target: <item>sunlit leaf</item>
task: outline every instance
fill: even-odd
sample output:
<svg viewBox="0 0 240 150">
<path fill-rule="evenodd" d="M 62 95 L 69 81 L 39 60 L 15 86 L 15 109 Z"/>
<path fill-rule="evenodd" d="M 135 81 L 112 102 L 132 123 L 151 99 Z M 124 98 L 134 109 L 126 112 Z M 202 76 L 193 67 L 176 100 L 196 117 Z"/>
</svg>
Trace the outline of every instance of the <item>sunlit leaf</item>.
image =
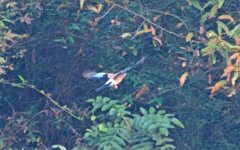
<svg viewBox="0 0 240 150">
<path fill-rule="evenodd" d="M 235 41 L 236 45 L 240 46 L 240 35 L 235 37 Z"/>
<path fill-rule="evenodd" d="M 239 72 L 234 72 L 233 77 L 231 79 L 231 84 L 234 86 L 236 82 L 236 81 L 239 77 Z"/>
<path fill-rule="evenodd" d="M 161 47 L 163 44 L 163 43 L 160 37 L 156 36 L 154 36 L 153 39 L 154 42 L 157 42 Z"/>
<path fill-rule="evenodd" d="M 2 64 L 6 62 L 6 60 L 2 57 L 0 57 L 0 64 Z"/>
<path fill-rule="evenodd" d="M 184 72 L 180 78 L 179 82 L 179 86 L 183 86 L 186 81 L 187 78 L 189 74 L 190 73 L 186 72 L 185 73 Z"/>
<path fill-rule="evenodd" d="M 220 9 L 223 5 L 225 1 L 226 0 L 218 0 L 218 8 Z"/>
<path fill-rule="evenodd" d="M 204 34 L 205 30 L 203 25 L 201 25 L 199 29 L 199 32 L 201 35 Z"/>
<path fill-rule="evenodd" d="M 87 9 L 96 13 L 98 13 L 98 8 L 94 6 L 90 5 L 86 7 L 88 8 Z"/>
<path fill-rule="evenodd" d="M 191 32 L 189 33 L 188 33 L 185 39 L 187 43 L 188 42 L 191 41 L 192 37 L 193 37 L 193 33 Z"/>
<path fill-rule="evenodd" d="M 52 145 L 51 148 L 53 149 L 66 150 L 68 149 L 64 146 L 62 145 L 54 144 L 56 145 Z"/>
<path fill-rule="evenodd" d="M 124 33 L 121 35 L 119 36 L 123 39 L 125 39 L 131 36 L 131 33 L 127 32 L 125 33 Z"/>
<path fill-rule="evenodd" d="M 103 7 L 103 6 L 100 2 L 97 7 L 97 12 L 100 13 Z"/>
<path fill-rule="evenodd" d="M 160 15 L 157 15 L 153 17 L 153 22 L 157 22 L 158 18 L 159 20 Z"/>
<path fill-rule="evenodd" d="M 79 0 L 80 8 L 82 11 L 85 1 L 85 0 Z"/>
<path fill-rule="evenodd" d="M 153 36 L 156 35 L 156 31 L 154 27 L 153 28 L 152 24 L 149 30 L 149 33 L 150 31 Z"/>
<path fill-rule="evenodd" d="M 210 19 L 214 17 L 217 12 L 217 11 L 219 7 L 216 3 L 211 9 L 209 13 L 208 19 L 209 18 Z"/>
<path fill-rule="evenodd" d="M 149 91 L 149 89 L 147 85 L 145 83 L 138 92 L 137 90 L 136 96 L 135 94 L 135 99 L 138 99 L 148 91 Z"/>
<path fill-rule="evenodd" d="M 145 23 L 144 22 L 143 27 L 145 32 L 149 32 L 149 29 L 147 24 Z"/>
<path fill-rule="evenodd" d="M 213 86 L 206 89 L 211 89 L 211 94 L 212 94 L 216 93 L 219 89 L 226 85 L 227 82 L 224 80 L 222 80 L 218 82 Z"/>
<path fill-rule="evenodd" d="M 172 118 L 171 121 L 173 123 L 178 126 L 182 128 L 184 128 L 184 125 L 180 122 L 181 121 L 176 118 Z"/>
<path fill-rule="evenodd" d="M 184 61 L 182 64 L 182 68 L 185 68 L 187 65 L 188 64 Z"/>
<path fill-rule="evenodd" d="M 224 74 L 220 77 L 222 78 L 230 75 L 230 73 L 234 71 L 235 67 L 236 66 L 231 65 L 229 66 L 224 69 Z"/>
<path fill-rule="evenodd" d="M 6 8 L 12 8 L 16 7 L 17 3 L 15 2 L 9 2 L 6 4 Z"/>
<path fill-rule="evenodd" d="M 222 32 L 221 34 L 222 28 L 228 36 L 229 34 L 230 36 L 230 32 L 228 28 L 223 22 L 219 21 L 217 21 L 218 27 L 218 32 L 221 36 Z"/>
<path fill-rule="evenodd" d="M 222 15 L 217 18 L 220 20 L 228 20 L 233 23 L 237 23 L 236 22 L 232 16 L 228 15 Z"/>
</svg>

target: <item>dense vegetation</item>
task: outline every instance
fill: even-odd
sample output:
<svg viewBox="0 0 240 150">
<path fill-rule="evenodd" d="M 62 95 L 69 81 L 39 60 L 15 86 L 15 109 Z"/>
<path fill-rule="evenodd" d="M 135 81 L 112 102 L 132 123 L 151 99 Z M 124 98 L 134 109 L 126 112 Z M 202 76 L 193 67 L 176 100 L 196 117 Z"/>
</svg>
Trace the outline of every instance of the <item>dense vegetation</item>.
<svg viewBox="0 0 240 150">
<path fill-rule="evenodd" d="M 61 149 L 88 150 L 92 149 L 117 150 L 150 150 L 154 149 L 207 150 L 238 150 L 240 146 L 240 81 L 240 4 L 238 0 L 160 0 L 68 0 L 0 0 L 0 107 L 0 149 Z M 103 82 L 86 80 L 80 75 L 87 70 L 116 72 L 135 63 L 142 57 L 146 58 L 142 64 L 129 71 L 126 77 L 117 89 L 105 89 L 99 92 L 93 91 Z"/>
</svg>

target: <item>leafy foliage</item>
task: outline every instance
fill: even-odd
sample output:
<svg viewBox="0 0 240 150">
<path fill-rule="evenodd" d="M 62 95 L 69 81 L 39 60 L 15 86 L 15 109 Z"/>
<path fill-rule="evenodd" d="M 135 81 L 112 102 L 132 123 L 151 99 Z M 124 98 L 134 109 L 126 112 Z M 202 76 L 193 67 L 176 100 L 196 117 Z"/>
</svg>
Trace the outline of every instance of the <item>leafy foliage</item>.
<svg viewBox="0 0 240 150">
<path fill-rule="evenodd" d="M 147 110 L 141 107 L 140 110 L 141 114 L 134 114 L 128 111 L 125 105 L 116 100 L 111 100 L 107 97 L 98 96 L 96 99 L 90 99 L 88 100 L 93 106 L 92 112 L 95 113 L 92 117 L 94 124 L 90 129 L 87 129 L 87 133 L 83 136 L 87 142 L 89 146 L 94 147 L 98 149 L 129 149 L 133 150 L 142 149 L 162 149 L 160 150 L 169 149 L 175 149 L 175 147 L 172 143 L 173 139 L 169 138 L 169 129 L 174 128 L 176 126 L 184 128 L 183 124 L 172 114 L 166 114 L 165 111 L 156 111 L 152 106 Z"/>
<path fill-rule="evenodd" d="M 65 149 L 100 149 L 112 147 L 116 149 L 184 149 L 211 149 L 226 150 L 239 149 L 240 142 L 239 115 L 239 86 L 239 68 L 240 56 L 239 52 L 240 38 L 239 13 L 240 3 L 235 0 L 210 0 L 206 1 L 196 0 L 169 0 L 165 1 L 129 0 L 79 0 L 75 1 L 57 0 L 0 0 L 0 89 L 0 149 Z M 108 72 L 117 72 L 123 68 L 133 64 L 143 55 L 147 58 L 143 65 L 132 70 L 121 84 L 117 90 L 105 90 L 100 93 L 92 92 L 101 81 L 87 81 L 80 77 L 81 73 L 86 70 L 92 70 Z M 180 120 L 184 122 L 186 130 L 171 130 L 175 126 L 184 127 L 178 119 L 162 110 L 176 114 Z M 98 95 L 103 95 L 89 102 L 94 106 L 91 110 L 85 100 Z"/>
</svg>

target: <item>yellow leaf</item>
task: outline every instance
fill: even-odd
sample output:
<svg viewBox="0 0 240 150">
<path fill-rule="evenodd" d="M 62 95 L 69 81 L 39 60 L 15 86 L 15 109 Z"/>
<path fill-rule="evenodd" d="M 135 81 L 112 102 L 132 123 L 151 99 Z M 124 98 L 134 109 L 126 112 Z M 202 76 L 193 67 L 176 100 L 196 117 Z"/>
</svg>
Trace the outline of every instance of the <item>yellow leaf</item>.
<svg viewBox="0 0 240 150">
<path fill-rule="evenodd" d="M 120 37 L 123 39 L 130 37 L 132 35 L 130 33 L 126 32 L 127 33 L 123 33 Z"/>
<path fill-rule="evenodd" d="M 180 78 L 179 82 L 179 86 L 183 86 L 186 81 L 187 78 L 189 74 L 190 73 L 186 72 L 185 73 L 184 72 Z"/>
<path fill-rule="evenodd" d="M 80 6 L 81 11 L 84 5 L 85 1 L 85 0 L 79 0 Z"/>
<path fill-rule="evenodd" d="M 234 72 L 234 74 L 232 78 L 231 79 L 231 84 L 234 86 L 235 85 L 237 78 L 238 80 L 239 74 L 238 72 Z"/>
<path fill-rule="evenodd" d="M 147 24 L 145 22 L 143 25 L 145 33 L 150 31 L 149 30 L 149 29 Z"/>
<path fill-rule="evenodd" d="M 229 15 L 222 15 L 217 18 L 220 20 L 228 20 L 232 23 L 236 23 L 233 17 Z"/>
<path fill-rule="evenodd" d="M 227 76 L 230 75 L 231 72 L 234 71 L 235 67 L 232 65 L 229 66 L 224 69 L 224 74 L 220 77 L 222 78 Z"/>
<path fill-rule="evenodd" d="M 182 63 L 182 68 L 185 68 L 187 65 L 187 63 L 185 62 Z"/>
<path fill-rule="evenodd" d="M 87 6 L 87 9 L 96 13 L 98 13 L 98 11 L 97 7 L 90 5 L 91 6 Z"/>
<path fill-rule="evenodd" d="M 189 33 L 188 33 L 185 40 L 186 40 L 186 42 L 192 41 L 191 40 L 193 36 L 193 33 L 191 32 Z"/>
<path fill-rule="evenodd" d="M 103 6 L 100 2 L 97 7 L 98 14 L 99 13 L 100 13 L 103 7 Z"/>
<path fill-rule="evenodd" d="M 144 31 L 146 30 L 141 30 L 139 31 L 138 31 L 134 34 L 137 36 L 148 32 Z"/>
<path fill-rule="evenodd" d="M 12 8 L 16 7 L 17 3 L 15 2 L 9 2 L 6 4 L 6 8 Z"/>
</svg>

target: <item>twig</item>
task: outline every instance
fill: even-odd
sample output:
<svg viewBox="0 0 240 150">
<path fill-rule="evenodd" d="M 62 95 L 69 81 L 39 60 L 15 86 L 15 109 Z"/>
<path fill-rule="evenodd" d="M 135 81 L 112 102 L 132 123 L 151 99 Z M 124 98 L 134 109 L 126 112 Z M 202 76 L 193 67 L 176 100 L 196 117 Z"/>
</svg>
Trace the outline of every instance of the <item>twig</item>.
<svg viewBox="0 0 240 150">
<path fill-rule="evenodd" d="M 100 17 L 100 19 L 103 19 L 115 6 L 116 5 L 112 5 L 107 11 L 107 12 Z"/>
<path fill-rule="evenodd" d="M 65 112 L 74 118 L 80 121 L 81 121 L 83 120 L 79 117 L 73 114 L 66 106 L 62 106 L 55 100 L 49 95 L 51 94 L 48 94 L 43 91 L 38 89 L 32 85 L 30 85 L 26 83 L 12 83 L 5 80 L 0 80 L 0 83 L 7 84 L 5 85 L 10 85 L 14 87 L 19 87 L 15 85 L 21 84 L 20 85 L 20 86 L 24 86 L 29 88 L 44 96 L 45 97 L 56 106 L 61 109 L 61 110 Z"/>
<path fill-rule="evenodd" d="M 166 32 L 170 34 L 174 35 L 178 37 L 185 38 L 185 36 L 183 36 L 168 30 L 161 26 L 157 24 L 145 17 L 139 14 L 128 9 L 123 6 L 120 5 L 116 3 L 111 1 L 110 3 L 111 3 L 116 6 L 130 13 L 134 14 L 134 15 L 139 17 L 140 18 L 141 18 L 147 22 L 153 25 Z"/>
<path fill-rule="evenodd" d="M 121 116 L 124 121 L 129 128 L 131 128 L 131 127 L 125 116 Z"/>
</svg>

